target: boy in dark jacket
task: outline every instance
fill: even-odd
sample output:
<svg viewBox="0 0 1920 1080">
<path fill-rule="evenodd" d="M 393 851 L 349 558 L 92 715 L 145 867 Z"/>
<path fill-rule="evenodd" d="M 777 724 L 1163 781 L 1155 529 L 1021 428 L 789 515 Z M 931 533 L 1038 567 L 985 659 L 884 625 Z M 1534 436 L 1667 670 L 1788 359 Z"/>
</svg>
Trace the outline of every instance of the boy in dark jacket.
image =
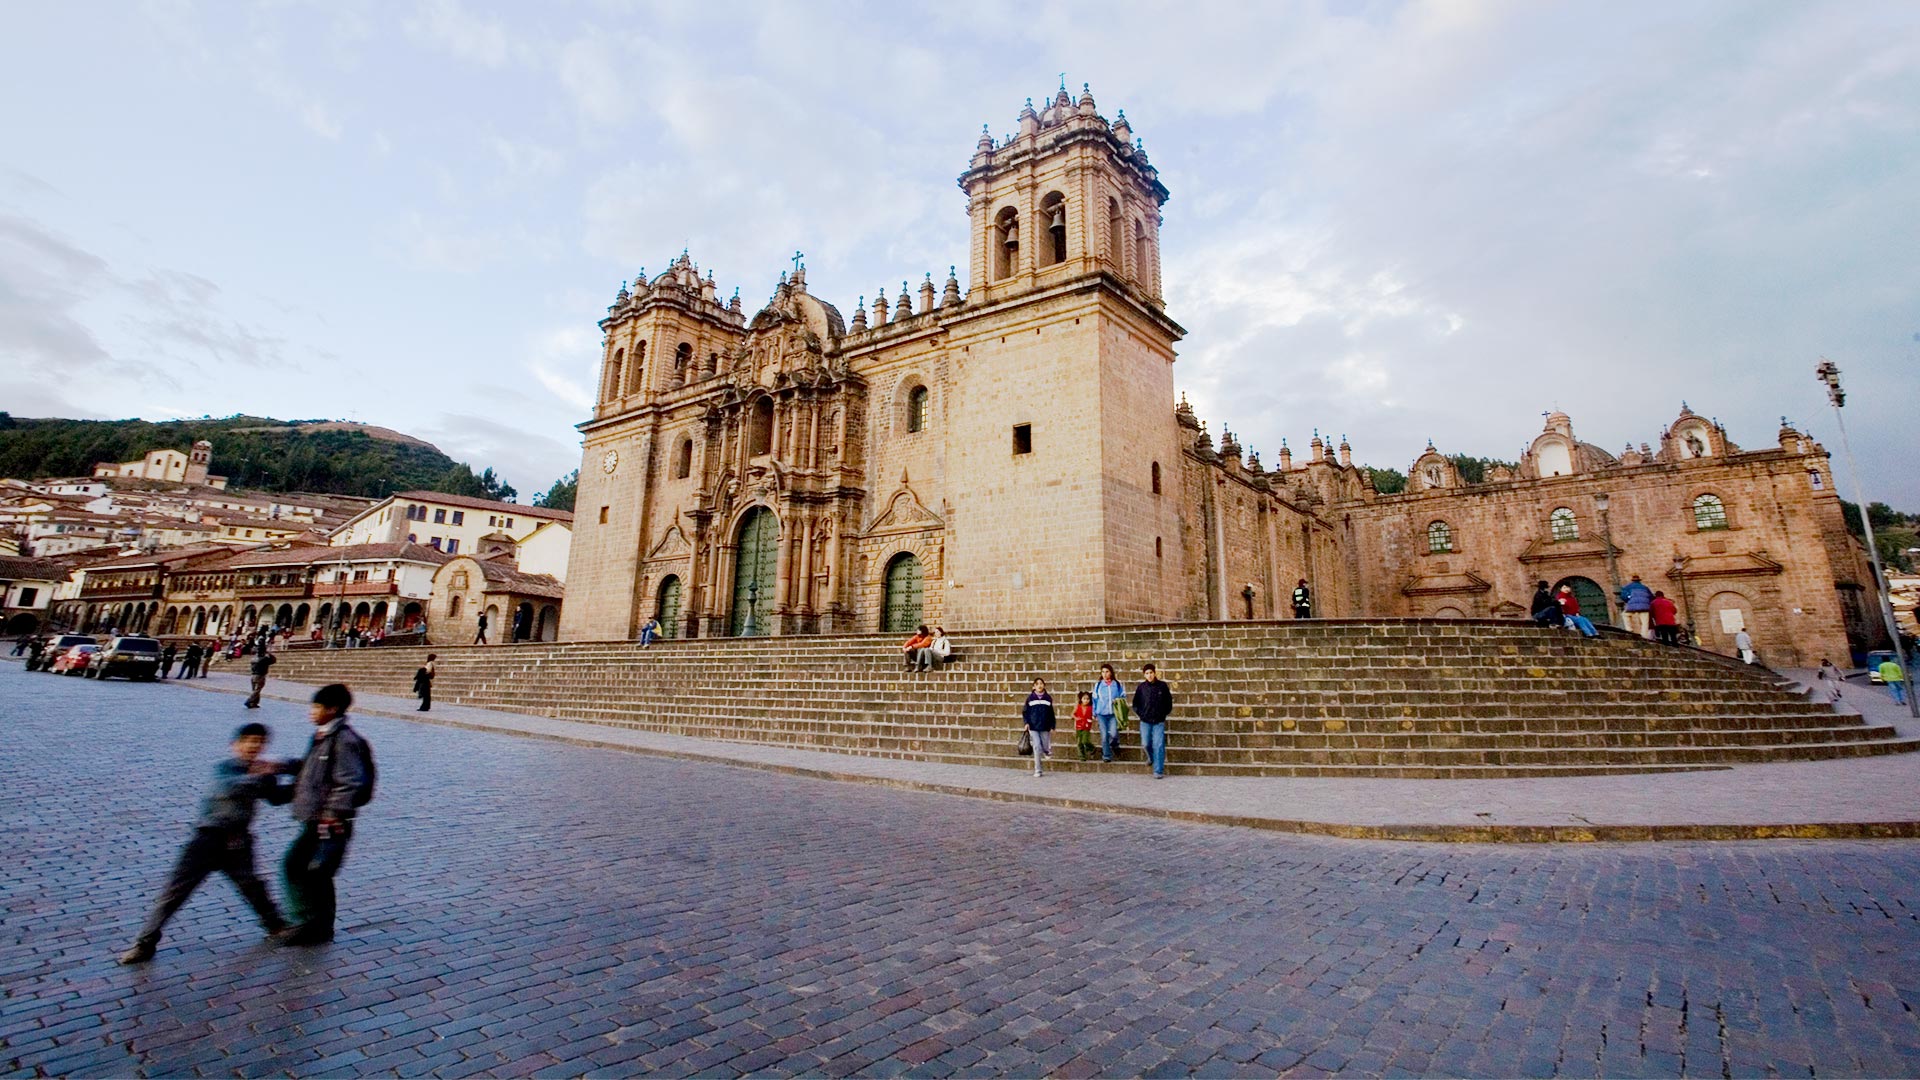
<svg viewBox="0 0 1920 1080">
<path fill-rule="evenodd" d="M 1148 663 L 1142 667 L 1143 678 L 1136 688 L 1133 700 L 1133 708 L 1140 727 L 1142 747 L 1156 779 L 1165 778 L 1166 722 L 1173 708 L 1173 696 L 1167 684 L 1159 678 L 1155 665 Z"/>
<path fill-rule="evenodd" d="M 259 759 L 268 739 L 268 729 L 260 723 L 247 723 L 235 731 L 231 756 L 214 767 L 214 781 L 203 801 L 195 833 L 182 850 L 175 869 L 132 946 L 117 959 L 120 964 L 138 964 L 152 959 L 164 926 L 208 875 L 220 871 L 231 879 L 270 934 L 279 932 L 285 925 L 254 868 L 251 824 L 256 799 L 283 805 L 292 798 L 293 788 L 278 781 L 276 766 Z"/>
<path fill-rule="evenodd" d="M 348 725 L 346 715 L 353 698 L 347 686 L 336 683 L 322 687 L 314 693 L 309 716 L 316 729 L 305 758 L 285 763 L 281 769 L 295 774 L 291 811 L 303 830 L 284 856 L 283 869 L 289 912 L 296 924 L 279 936 L 284 945 L 317 945 L 333 940 L 336 909 L 334 879 L 344 859 L 358 808 L 371 798 L 375 772 L 371 749 L 358 732 Z"/>
</svg>

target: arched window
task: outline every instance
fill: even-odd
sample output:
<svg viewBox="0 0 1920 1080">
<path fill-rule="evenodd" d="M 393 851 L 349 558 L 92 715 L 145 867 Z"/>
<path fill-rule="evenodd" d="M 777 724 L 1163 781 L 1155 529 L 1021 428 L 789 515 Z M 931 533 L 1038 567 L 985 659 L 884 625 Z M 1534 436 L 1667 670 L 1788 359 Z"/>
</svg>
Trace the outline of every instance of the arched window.
<svg viewBox="0 0 1920 1080">
<path fill-rule="evenodd" d="M 719 366 L 719 356 L 717 351 L 711 351 L 705 369 L 705 374 L 710 376 L 716 374 Z"/>
<path fill-rule="evenodd" d="M 1018 263 L 1019 237 L 1018 215 L 1014 208 L 1008 206 L 997 215 L 989 238 L 991 263 L 995 280 L 1003 279 L 1014 273 Z"/>
<path fill-rule="evenodd" d="M 1723 502 L 1718 496 L 1711 494 L 1703 494 L 1695 498 L 1692 504 L 1696 529 L 1702 531 L 1728 529 L 1729 525 Z"/>
<path fill-rule="evenodd" d="M 1041 202 L 1040 217 L 1047 231 L 1047 242 L 1042 250 L 1042 265 L 1054 265 L 1065 261 L 1067 252 L 1066 202 L 1064 196 L 1058 192 L 1050 192 Z"/>
<path fill-rule="evenodd" d="M 1453 542 L 1451 528 L 1447 522 L 1437 520 L 1430 523 L 1427 529 L 1427 537 L 1430 553 L 1447 553 L 1453 551 Z"/>
<path fill-rule="evenodd" d="M 1139 219 L 1134 219 L 1134 261 L 1133 276 L 1136 281 L 1144 285 L 1151 285 L 1151 276 L 1149 272 L 1148 242 L 1143 224 Z"/>
<path fill-rule="evenodd" d="M 634 393 L 643 390 L 645 386 L 645 358 L 647 345 L 645 341 L 639 341 L 634 344 L 634 355 L 627 374 L 627 386 L 621 393 Z"/>
<path fill-rule="evenodd" d="M 908 393 L 906 425 L 908 433 L 916 433 L 924 430 L 926 424 L 929 389 L 924 386 L 917 386 Z"/>
<path fill-rule="evenodd" d="M 675 478 L 684 479 L 690 477 L 693 452 L 693 446 L 691 438 L 684 438 L 680 443 L 676 452 L 674 471 Z"/>
<path fill-rule="evenodd" d="M 448 616 L 451 618 L 456 618 L 461 614 L 463 597 L 455 595 L 450 598 L 448 608 Z"/>
<path fill-rule="evenodd" d="M 1576 516 L 1570 508 L 1562 507 L 1552 511 L 1549 520 L 1552 537 L 1555 542 L 1574 540 L 1579 539 L 1579 530 Z"/>
<path fill-rule="evenodd" d="M 761 397 L 754 404 L 750 420 L 748 436 L 749 454 L 755 456 L 769 453 L 771 448 L 774 416 L 774 407 L 771 398 Z"/>
<path fill-rule="evenodd" d="M 1161 466 L 1157 461 L 1151 463 L 1150 472 L 1152 494 L 1157 495 L 1162 494 Z"/>
<path fill-rule="evenodd" d="M 693 349 L 690 343 L 682 342 L 677 348 L 674 361 L 673 374 L 674 385 L 679 386 L 685 383 L 693 355 Z"/>
<path fill-rule="evenodd" d="M 624 365 L 624 349 L 616 349 L 607 367 L 607 375 L 602 398 L 612 398 L 620 396 L 624 390 L 622 379 L 622 373 Z"/>
<path fill-rule="evenodd" d="M 1122 221 L 1120 206 L 1117 199 L 1110 197 L 1108 201 L 1107 245 L 1107 255 L 1116 271 L 1121 269 L 1124 261 Z"/>
</svg>

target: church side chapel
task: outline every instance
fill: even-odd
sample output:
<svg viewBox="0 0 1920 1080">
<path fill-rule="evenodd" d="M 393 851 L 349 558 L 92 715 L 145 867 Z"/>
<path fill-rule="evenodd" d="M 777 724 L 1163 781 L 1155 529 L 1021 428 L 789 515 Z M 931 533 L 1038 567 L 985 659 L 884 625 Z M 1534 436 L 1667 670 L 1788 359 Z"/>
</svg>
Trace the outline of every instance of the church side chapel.
<svg viewBox="0 0 1920 1080">
<path fill-rule="evenodd" d="M 1216 438 L 1175 389 L 1171 370 L 1184 329 L 1166 313 L 1161 286 L 1161 210 L 1170 196 L 1123 112 L 1105 119 L 1087 88 L 1076 99 L 1063 87 L 1001 140 L 983 131 L 958 185 L 968 198 L 965 289 L 959 263 L 856 299 L 851 315 L 812 293 L 800 253 L 752 317 L 683 251 L 661 272 L 622 284 L 604 320 L 601 378 L 584 445 L 563 639 L 632 639 L 654 617 L 667 637 L 910 631 L 924 621 L 964 629 L 1284 618 L 1295 581 L 1311 581 L 1319 617 L 1520 617 L 1537 579 L 1570 586 L 1597 622 L 1617 617 L 1616 587 L 1633 574 L 1674 596 L 1702 644 L 1729 652 L 1736 631 L 1750 629 L 1780 662 L 1812 662 L 1868 635 L 1863 552 L 1846 534 L 1823 449 L 1783 423 L 1777 448 L 1743 452 L 1717 423 L 1683 408 L 1658 441 L 1614 455 L 1574 437 L 1571 418 L 1556 411 L 1518 461 L 1469 484 L 1434 446 L 1412 463 L 1405 492 L 1380 494 L 1345 438 L 1315 433 L 1299 461 L 1284 441 L 1270 470 L 1227 429 Z"/>
</svg>

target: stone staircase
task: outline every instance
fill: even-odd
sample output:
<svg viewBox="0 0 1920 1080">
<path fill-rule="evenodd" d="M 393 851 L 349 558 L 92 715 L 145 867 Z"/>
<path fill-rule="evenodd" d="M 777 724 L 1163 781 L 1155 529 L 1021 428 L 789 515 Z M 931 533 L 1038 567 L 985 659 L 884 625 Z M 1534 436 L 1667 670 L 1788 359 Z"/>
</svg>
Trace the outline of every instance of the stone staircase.
<svg viewBox="0 0 1920 1080">
<path fill-rule="evenodd" d="M 1077 690 L 1087 688 L 1107 661 L 1131 688 L 1144 661 L 1155 662 L 1177 697 L 1169 732 L 1169 772 L 1192 775 L 1383 776 L 1433 778 L 1510 777 L 1691 770 L 1748 763 L 1864 756 L 1918 750 L 1920 742 L 1806 699 L 1787 680 L 1706 652 L 1664 647 L 1623 635 L 1587 639 L 1508 620 L 1316 620 L 987 631 L 956 635 L 957 660 L 942 672 L 905 673 L 894 634 L 669 641 L 643 650 L 630 641 L 438 648 L 435 701 L 710 739 L 979 765 L 1028 766 L 1013 750 L 1030 678 L 1047 678 L 1060 714 L 1051 768 L 1116 768 L 1077 760 L 1070 715 Z M 364 691 L 407 696 L 426 648 L 283 652 L 275 676 L 310 683 L 342 681 Z M 1125 761 L 1141 762 L 1136 734 L 1123 735 Z"/>
</svg>

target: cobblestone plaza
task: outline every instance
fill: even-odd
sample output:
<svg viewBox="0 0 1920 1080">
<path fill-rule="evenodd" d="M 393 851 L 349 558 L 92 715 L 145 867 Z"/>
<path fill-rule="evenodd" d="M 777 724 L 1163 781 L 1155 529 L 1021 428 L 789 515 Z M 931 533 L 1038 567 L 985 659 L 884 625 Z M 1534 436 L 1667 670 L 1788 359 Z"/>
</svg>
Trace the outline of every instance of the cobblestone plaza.
<svg viewBox="0 0 1920 1080">
<path fill-rule="evenodd" d="M 56 679 L 0 664 L 0 773 L 12 855 L 0 872 L 6 924 L 0 943 L 0 1069 L 19 1075 L 623 1074 L 1100 1075 L 1910 1075 L 1920 1072 L 1920 982 L 1910 961 L 1920 947 L 1920 847 L 1909 841 L 1448 846 L 1336 840 L 970 800 L 365 717 L 357 723 L 378 748 L 382 780 L 341 877 L 342 935 L 332 946 L 292 951 L 266 946 L 229 885 L 211 880 L 173 922 L 156 961 L 140 970 L 114 966 L 186 832 L 202 779 L 243 714 L 236 698 L 177 687 Z M 271 699 L 261 711 L 284 755 L 303 746 L 304 709 Z M 255 830 L 268 865 L 293 829 L 269 809 Z"/>
</svg>

